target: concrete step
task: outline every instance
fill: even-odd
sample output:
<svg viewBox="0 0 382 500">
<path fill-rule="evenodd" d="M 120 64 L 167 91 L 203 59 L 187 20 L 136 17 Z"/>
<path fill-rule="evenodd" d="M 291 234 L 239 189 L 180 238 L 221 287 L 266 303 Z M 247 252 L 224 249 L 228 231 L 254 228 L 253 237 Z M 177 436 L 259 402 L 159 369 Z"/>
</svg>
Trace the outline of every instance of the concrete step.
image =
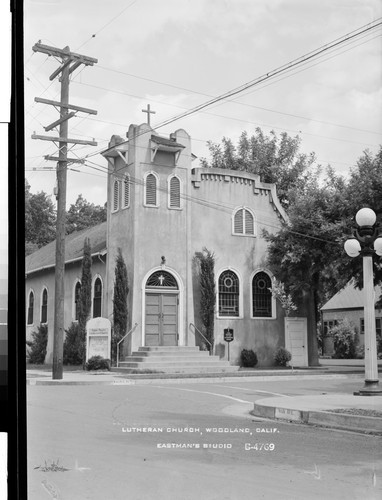
<svg viewBox="0 0 382 500">
<path fill-rule="evenodd" d="M 193 366 L 189 367 L 185 366 L 179 367 L 166 368 L 162 367 L 154 368 L 150 367 L 150 368 L 145 365 L 144 367 L 134 368 L 130 368 L 121 366 L 117 369 L 114 368 L 113 371 L 117 370 L 126 373 L 135 373 L 139 372 L 144 373 L 148 371 L 160 373 L 173 374 L 179 373 L 180 374 L 188 374 L 213 373 L 217 374 L 226 373 L 232 373 L 238 371 L 239 367 L 237 366 L 225 366 L 223 367 L 214 365 L 204 366 L 199 366 L 197 367 Z"/>
<path fill-rule="evenodd" d="M 204 356 L 190 355 L 186 356 L 168 355 L 163 354 L 159 356 L 142 356 L 138 354 L 132 354 L 134 355 L 125 357 L 124 362 L 132 362 L 132 361 L 148 363 L 151 362 L 159 363 L 176 362 L 180 363 L 187 362 L 193 362 L 197 363 L 202 362 L 219 362 L 220 358 L 217 356 Z"/>
<path fill-rule="evenodd" d="M 226 361 L 210 361 L 212 362 L 204 361 L 169 361 L 165 362 L 147 361 L 142 362 L 133 360 L 131 361 L 121 361 L 118 365 L 122 367 L 137 368 L 141 367 L 149 369 L 152 368 L 161 368 L 159 367 L 168 368 L 178 367 L 180 368 L 184 366 L 193 366 L 196 368 L 204 366 L 216 366 L 216 368 L 230 366 L 230 364 Z"/>
<path fill-rule="evenodd" d="M 200 351 L 196 350 L 190 351 L 180 350 L 174 351 L 176 350 L 165 350 L 161 351 L 155 350 L 150 351 L 133 351 L 131 356 L 150 357 L 169 357 L 167 356 L 179 357 L 196 356 L 204 358 L 205 357 L 209 357 L 209 351 Z"/>
<path fill-rule="evenodd" d="M 139 353 L 140 352 L 146 352 L 150 351 L 160 352 L 166 351 L 185 352 L 190 352 L 194 351 L 201 352 L 198 346 L 142 346 L 138 348 Z"/>
</svg>

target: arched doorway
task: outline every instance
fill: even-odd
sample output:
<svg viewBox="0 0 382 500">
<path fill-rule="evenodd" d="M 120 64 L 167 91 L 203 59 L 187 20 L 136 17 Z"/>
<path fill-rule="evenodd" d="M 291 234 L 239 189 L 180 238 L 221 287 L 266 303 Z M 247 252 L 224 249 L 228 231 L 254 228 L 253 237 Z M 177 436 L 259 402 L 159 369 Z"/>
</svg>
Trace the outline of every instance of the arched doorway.
<svg viewBox="0 0 382 500">
<path fill-rule="evenodd" d="M 179 291 L 178 284 L 174 276 L 167 271 L 161 270 L 153 272 L 146 281 L 145 292 L 145 346 L 177 346 L 179 338 L 178 326 L 179 320 L 178 316 L 179 302 Z"/>
</svg>

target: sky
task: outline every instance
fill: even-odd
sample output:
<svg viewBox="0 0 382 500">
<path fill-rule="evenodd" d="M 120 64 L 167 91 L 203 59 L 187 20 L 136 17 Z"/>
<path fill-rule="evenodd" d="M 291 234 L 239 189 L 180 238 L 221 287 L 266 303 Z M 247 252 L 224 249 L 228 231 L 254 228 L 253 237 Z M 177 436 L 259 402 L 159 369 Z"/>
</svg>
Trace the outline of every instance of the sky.
<svg viewBox="0 0 382 500">
<path fill-rule="evenodd" d="M 355 30 L 382 17 L 382 0 L 109 0 L 24 0 L 25 136 L 25 173 L 33 194 L 42 190 L 52 197 L 56 179 L 54 162 L 44 160 L 44 155 L 56 153 L 54 143 L 31 139 L 31 135 L 58 135 L 54 132 L 46 133 L 43 129 L 59 117 L 55 107 L 34 102 L 35 96 L 60 101 L 60 85 L 57 78 L 52 83 L 48 78 L 60 64 L 55 58 L 31 50 L 36 42 L 60 48 L 69 46 L 71 51 L 98 59 L 94 66 L 82 66 L 71 75 L 69 103 L 98 111 L 96 116 L 80 113 L 69 121 L 69 138 L 97 140 L 98 146 L 76 146 L 71 154 L 82 158 L 91 153 L 84 165 L 70 165 L 67 186 L 67 205 L 73 204 L 80 193 L 89 202 L 102 205 L 106 202 L 106 161 L 100 154 L 114 133 L 125 138 L 129 125 L 147 122 L 146 114 L 141 111 L 149 104 L 156 113 L 151 116 L 151 126 L 164 137 L 182 127 L 191 135 L 193 152 L 198 158 L 192 166 L 197 166 L 200 158 L 208 156 L 207 141 L 220 142 L 224 136 L 236 142 L 244 130 L 252 134 L 258 126 L 267 134 L 273 131 L 301 137 L 301 153 L 315 152 L 318 163 L 324 166 L 329 164 L 339 173 L 347 175 L 366 148 L 375 154 L 382 142 L 382 26 L 306 64 L 235 96 L 163 127 L 155 128 L 162 122 L 270 72 Z"/>
</svg>

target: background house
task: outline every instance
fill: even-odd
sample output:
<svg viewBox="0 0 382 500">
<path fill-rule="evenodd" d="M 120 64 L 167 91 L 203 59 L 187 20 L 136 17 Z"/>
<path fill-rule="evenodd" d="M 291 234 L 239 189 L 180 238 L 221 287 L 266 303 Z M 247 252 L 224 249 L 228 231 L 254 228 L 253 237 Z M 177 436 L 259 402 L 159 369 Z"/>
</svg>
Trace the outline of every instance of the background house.
<svg viewBox="0 0 382 500">
<path fill-rule="evenodd" d="M 330 329 L 337 324 L 339 320 L 347 319 L 355 325 L 359 334 L 359 346 L 364 345 L 364 306 L 363 289 L 356 288 L 352 281 L 330 299 L 321 309 L 322 318 L 323 348 L 323 354 L 328 355 L 334 354 L 333 342 L 332 338 L 328 334 Z M 377 336 L 382 334 L 382 307 L 375 307 L 376 327 Z M 379 302 L 382 292 L 382 286 L 375 286 L 375 303 Z"/>
</svg>

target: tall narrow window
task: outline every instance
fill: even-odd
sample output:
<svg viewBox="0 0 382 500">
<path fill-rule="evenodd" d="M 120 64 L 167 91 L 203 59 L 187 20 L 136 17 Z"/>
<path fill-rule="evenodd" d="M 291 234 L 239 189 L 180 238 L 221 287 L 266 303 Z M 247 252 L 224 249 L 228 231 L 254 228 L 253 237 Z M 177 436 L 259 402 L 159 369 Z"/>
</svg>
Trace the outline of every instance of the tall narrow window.
<svg viewBox="0 0 382 500">
<path fill-rule="evenodd" d="M 145 189 L 145 204 L 151 206 L 157 206 L 157 179 L 155 175 L 151 173 L 146 176 Z"/>
<path fill-rule="evenodd" d="M 41 323 L 47 323 L 47 314 L 48 296 L 48 292 L 46 288 L 45 287 L 42 294 L 41 313 Z"/>
<path fill-rule="evenodd" d="M 119 206 L 119 181 L 115 180 L 113 186 L 113 210 L 114 212 L 118 210 Z"/>
<path fill-rule="evenodd" d="M 178 177 L 174 176 L 170 178 L 169 187 L 169 208 L 180 208 L 180 180 Z"/>
<path fill-rule="evenodd" d="M 253 278 L 252 283 L 252 290 L 253 312 L 253 317 L 272 317 L 272 295 L 269 289 L 272 285 L 271 284 L 271 280 L 267 273 L 263 272 L 257 272 Z"/>
<path fill-rule="evenodd" d="M 221 273 L 219 278 L 218 285 L 218 296 L 219 316 L 239 316 L 239 280 L 237 276 L 234 272 L 228 270 Z"/>
<path fill-rule="evenodd" d="M 93 306 L 93 317 L 100 317 L 102 312 L 102 283 L 100 278 L 96 278 L 94 285 Z"/>
<path fill-rule="evenodd" d="M 77 322 L 79 320 L 80 312 L 80 308 L 81 304 L 80 300 L 81 288 L 81 283 L 78 281 L 75 286 L 74 295 L 74 318 Z"/>
<path fill-rule="evenodd" d="M 34 314 L 34 293 L 31 291 L 30 291 L 28 299 L 28 306 L 27 323 L 28 325 L 32 325 L 33 324 Z"/>
<path fill-rule="evenodd" d="M 245 208 L 240 208 L 234 213 L 233 222 L 233 234 L 238 235 L 255 235 L 255 224 L 254 217 L 251 211 Z"/>
<path fill-rule="evenodd" d="M 130 179 L 128 175 L 125 176 L 123 183 L 122 203 L 122 208 L 126 208 L 129 207 L 130 203 Z"/>
</svg>

